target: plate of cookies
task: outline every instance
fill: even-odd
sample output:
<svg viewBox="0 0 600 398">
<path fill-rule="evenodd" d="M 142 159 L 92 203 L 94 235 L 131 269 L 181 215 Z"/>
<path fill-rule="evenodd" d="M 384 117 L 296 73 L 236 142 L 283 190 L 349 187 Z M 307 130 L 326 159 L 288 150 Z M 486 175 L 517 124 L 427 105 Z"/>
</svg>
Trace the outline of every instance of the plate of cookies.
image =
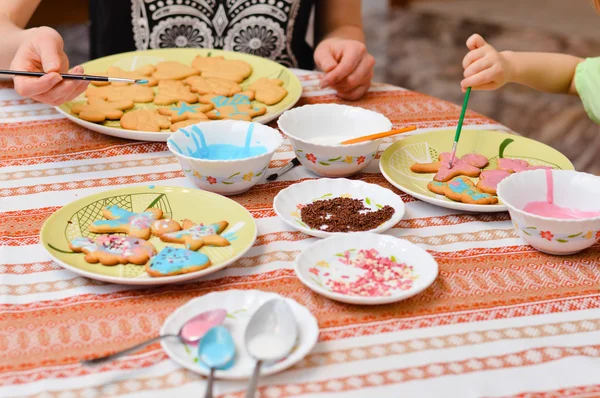
<svg viewBox="0 0 600 398">
<path fill-rule="evenodd" d="M 448 168 L 455 130 L 435 130 L 411 136 L 400 140 L 386 149 L 380 160 L 380 169 L 385 178 L 394 186 L 415 197 L 429 203 L 451 209 L 475 212 L 498 212 L 507 211 L 507 207 L 497 198 L 496 191 L 498 183 L 511 174 L 528 170 L 541 169 L 574 170 L 573 166 L 569 159 L 551 147 L 531 139 L 501 131 L 463 129 L 458 146 L 455 161 L 452 168 Z"/>
<path fill-rule="evenodd" d="M 248 54 L 210 49 L 158 49 L 125 53 L 100 58 L 83 64 L 86 74 L 143 80 L 148 82 L 143 84 L 132 84 L 120 82 L 92 82 L 84 93 L 75 99 L 59 106 L 57 110 L 76 123 L 94 131 L 122 138 L 147 141 L 166 141 L 170 134 L 182 127 L 204 121 L 230 119 L 266 123 L 274 119 L 297 102 L 302 93 L 302 86 L 298 78 L 287 68 L 273 61 Z"/>
<path fill-rule="evenodd" d="M 186 281 L 219 271 L 236 261 L 253 246 L 257 235 L 256 224 L 251 214 L 235 201 L 210 192 L 193 189 L 170 187 L 138 186 L 103 192 L 80 199 L 63 207 L 50 216 L 43 225 L 41 232 L 42 245 L 56 262 L 71 271 L 90 278 L 106 282 L 133 285 L 157 285 Z"/>
</svg>

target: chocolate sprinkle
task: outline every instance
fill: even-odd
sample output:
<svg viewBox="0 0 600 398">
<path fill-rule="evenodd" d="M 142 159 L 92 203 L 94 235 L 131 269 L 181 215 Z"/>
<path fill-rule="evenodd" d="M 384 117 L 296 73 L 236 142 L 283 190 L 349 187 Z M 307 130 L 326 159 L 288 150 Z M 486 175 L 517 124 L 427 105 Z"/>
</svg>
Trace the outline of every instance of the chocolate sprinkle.
<svg viewBox="0 0 600 398">
<path fill-rule="evenodd" d="M 374 229 L 391 218 L 395 212 L 391 206 L 387 205 L 376 211 L 372 211 L 364 205 L 363 201 L 359 199 L 345 198 L 338 197 L 333 199 L 323 200 L 316 201 L 307 205 L 301 209 L 301 220 L 311 228 L 322 230 L 328 232 L 349 232 L 366 231 Z"/>
</svg>

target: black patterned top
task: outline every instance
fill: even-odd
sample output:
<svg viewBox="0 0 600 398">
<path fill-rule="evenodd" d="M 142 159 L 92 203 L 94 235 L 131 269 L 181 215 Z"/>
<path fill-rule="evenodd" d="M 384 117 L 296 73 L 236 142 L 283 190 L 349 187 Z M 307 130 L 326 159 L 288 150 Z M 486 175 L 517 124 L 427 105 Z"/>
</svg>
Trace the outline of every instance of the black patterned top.
<svg viewBox="0 0 600 398">
<path fill-rule="evenodd" d="M 190 47 L 213 48 L 249 53 L 274 60 L 286 66 L 310 69 L 314 68 L 313 51 L 306 41 L 307 28 L 314 0 L 115 0 L 90 0 L 91 38 L 91 57 L 95 58 L 128 51 L 162 48 Z"/>
</svg>

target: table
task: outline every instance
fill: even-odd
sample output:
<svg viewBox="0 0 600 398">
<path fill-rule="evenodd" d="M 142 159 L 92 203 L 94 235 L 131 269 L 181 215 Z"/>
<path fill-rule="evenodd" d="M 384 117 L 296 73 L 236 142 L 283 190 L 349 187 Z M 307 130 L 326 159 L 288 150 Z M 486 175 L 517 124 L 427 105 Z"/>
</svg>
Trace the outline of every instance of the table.
<svg viewBox="0 0 600 398">
<path fill-rule="evenodd" d="M 204 379 L 173 364 L 157 343 L 143 351 L 99 369 L 85 369 L 77 363 L 82 356 L 99 356 L 155 336 L 166 316 L 192 298 L 214 291 L 229 289 L 256 289 L 277 292 L 307 306 L 320 321 L 320 341 L 312 353 L 290 371 L 262 380 L 261 389 L 264 397 L 517 397 L 600 396 L 600 269 L 600 245 L 572 257 L 555 257 L 538 253 L 516 236 L 507 214 L 466 214 L 429 205 L 396 190 L 406 203 L 406 216 L 390 233 L 416 243 L 436 257 L 441 271 L 433 286 L 418 296 L 395 305 L 361 308 L 332 302 L 307 290 L 295 277 L 292 268 L 296 255 L 316 240 L 291 229 L 274 214 L 271 201 L 280 189 L 314 176 L 299 166 L 275 182 L 261 185 L 234 199 L 249 209 L 258 222 L 259 238 L 245 257 L 227 269 L 198 282 L 144 289 L 102 283 L 72 274 L 51 261 L 39 243 L 38 233 L 45 219 L 63 205 L 87 195 L 120 186 L 142 184 L 190 186 L 164 144 L 127 141 L 87 131 L 61 117 L 53 108 L 19 97 L 7 83 L 0 88 L 0 328 L 0 396 L 37 397 L 107 397 L 202 396 Z M 386 114 L 398 128 L 414 123 L 422 130 L 453 127 L 461 110 L 458 106 L 404 89 L 376 84 L 358 105 Z M 330 91 L 318 89 L 318 73 L 298 71 L 305 91 L 300 104 L 342 102 Z M 470 111 L 465 118 L 466 128 L 505 129 L 497 123 Z M 221 398 L 242 397 L 245 383 L 217 382 L 216 391 Z M 374 161 L 363 173 L 353 177 L 390 188 Z M 287 140 L 269 165 L 274 169 L 282 166 L 294 155 Z M 393 141 L 386 138 L 382 150 Z"/>
</svg>

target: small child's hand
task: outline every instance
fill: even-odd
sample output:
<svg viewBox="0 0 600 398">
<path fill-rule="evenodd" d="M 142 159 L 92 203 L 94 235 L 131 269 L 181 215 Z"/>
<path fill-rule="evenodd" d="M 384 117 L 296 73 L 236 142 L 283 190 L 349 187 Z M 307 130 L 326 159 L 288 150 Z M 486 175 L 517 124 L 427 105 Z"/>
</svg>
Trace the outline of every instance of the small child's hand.
<svg viewBox="0 0 600 398">
<path fill-rule="evenodd" d="M 337 95 L 343 99 L 350 100 L 355 100 L 359 99 L 367 92 L 370 87 L 375 63 L 374 57 L 368 53 L 365 45 L 361 41 L 336 38 L 330 38 L 322 41 L 315 50 L 314 57 L 316 65 L 326 73 L 321 82 L 321 88 L 330 87 L 337 91 Z"/>
<path fill-rule="evenodd" d="M 27 37 L 17 51 L 11 64 L 11 70 L 35 71 L 47 72 L 43 77 L 29 77 L 17 76 L 13 78 L 16 92 L 23 97 L 29 97 L 37 101 L 52 105 L 59 105 L 76 97 L 86 89 L 88 82 L 76 80 L 63 80 L 59 73 L 67 73 L 69 66 L 69 61 L 63 50 L 63 40 L 57 31 L 47 27 L 40 27 L 26 31 Z M 71 73 L 82 74 L 84 69 L 80 66 L 74 67 Z"/>
<path fill-rule="evenodd" d="M 506 58 L 493 47 L 485 42 L 485 41 L 479 34 L 474 34 L 468 39 L 466 44 L 470 51 L 463 60 L 464 74 L 465 79 L 461 83 L 463 93 L 469 86 L 474 90 L 494 90 L 501 87 L 509 82 L 510 69 L 510 65 Z"/>
</svg>

